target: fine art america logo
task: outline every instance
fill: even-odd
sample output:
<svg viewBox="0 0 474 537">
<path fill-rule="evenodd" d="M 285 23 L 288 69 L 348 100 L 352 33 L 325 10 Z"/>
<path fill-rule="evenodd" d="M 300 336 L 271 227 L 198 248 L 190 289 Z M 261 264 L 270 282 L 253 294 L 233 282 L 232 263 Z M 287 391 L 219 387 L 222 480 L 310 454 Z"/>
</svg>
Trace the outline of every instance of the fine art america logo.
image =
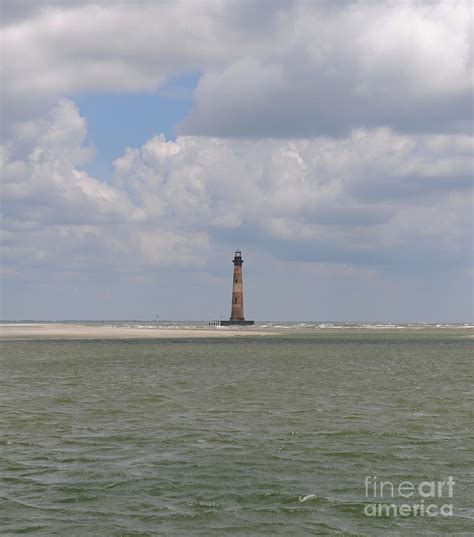
<svg viewBox="0 0 474 537">
<path fill-rule="evenodd" d="M 396 483 L 380 480 L 375 476 L 366 476 L 365 481 L 365 495 L 367 502 L 364 507 L 365 516 L 377 517 L 400 516 L 404 517 L 413 516 L 426 516 L 430 517 L 439 516 L 449 517 L 453 515 L 453 506 L 452 501 L 455 482 L 452 475 L 445 481 L 422 481 L 418 483 L 407 481 Z"/>
</svg>

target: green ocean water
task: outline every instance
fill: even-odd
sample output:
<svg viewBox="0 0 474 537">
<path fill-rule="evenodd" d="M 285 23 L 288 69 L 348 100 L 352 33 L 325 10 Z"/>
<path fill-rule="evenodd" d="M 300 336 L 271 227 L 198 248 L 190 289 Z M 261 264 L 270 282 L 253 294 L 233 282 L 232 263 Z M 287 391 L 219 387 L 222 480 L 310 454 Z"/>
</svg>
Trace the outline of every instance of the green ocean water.
<svg viewBox="0 0 474 537">
<path fill-rule="evenodd" d="M 0 518 L 2 535 L 67 536 L 288 536 L 331 535 L 386 536 L 474 535 L 474 391 L 473 342 L 462 329 L 382 330 L 302 330 L 277 336 L 224 339 L 93 341 L 5 341 L 1 343 L 0 371 Z M 455 482 L 453 497 L 426 498 L 424 503 L 453 504 L 453 516 L 366 516 L 364 507 L 375 500 L 366 495 L 364 480 L 369 476 L 396 484 L 403 482 L 444 481 L 452 475 Z M 395 503 L 420 501 L 419 495 L 409 500 L 394 498 Z"/>
</svg>

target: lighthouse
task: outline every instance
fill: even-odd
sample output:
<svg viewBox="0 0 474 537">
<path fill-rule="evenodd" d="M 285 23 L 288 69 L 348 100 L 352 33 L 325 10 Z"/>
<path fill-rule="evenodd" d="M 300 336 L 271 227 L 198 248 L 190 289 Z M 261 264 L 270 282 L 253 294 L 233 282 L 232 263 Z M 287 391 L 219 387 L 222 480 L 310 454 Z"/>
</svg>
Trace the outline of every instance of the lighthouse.
<svg viewBox="0 0 474 537">
<path fill-rule="evenodd" d="M 211 321 L 209 325 L 220 326 L 243 325 L 254 325 L 254 320 L 245 320 L 244 314 L 243 295 L 243 262 L 242 255 L 240 250 L 236 250 L 234 256 L 233 263 L 234 267 L 233 272 L 232 297 L 231 306 L 231 314 L 229 320 Z"/>
<path fill-rule="evenodd" d="M 233 261 L 234 266 L 231 310 L 230 321 L 244 321 L 243 293 L 242 267 L 243 261 L 240 250 L 236 250 Z"/>
</svg>

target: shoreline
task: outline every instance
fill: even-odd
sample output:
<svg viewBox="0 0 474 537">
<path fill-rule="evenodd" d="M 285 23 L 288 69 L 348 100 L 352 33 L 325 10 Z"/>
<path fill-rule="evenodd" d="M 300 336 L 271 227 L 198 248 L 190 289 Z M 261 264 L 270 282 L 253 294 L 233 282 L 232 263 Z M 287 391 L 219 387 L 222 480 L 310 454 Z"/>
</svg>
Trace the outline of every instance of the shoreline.
<svg viewBox="0 0 474 537">
<path fill-rule="evenodd" d="M 276 332 L 258 331 L 250 329 L 244 330 L 228 330 L 220 328 L 201 328 L 193 329 L 149 327 L 144 328 L 130 327 L 98 326 L 91 326 L 76 324 L 42 323 L 9 323 L 0 325 L 0 341 L 51 339 L 61 340 L 78 339 L 173 339 L 196 338 L 220 338 L 240 336 L 257 336 L 276 335 Z"/>
<path fill-rule="evenodd" d="M 0 341 L 30 340 L 97 340 L 164 339 L 199 339 L 206 338 L 217 339 L 237 337 L 266 336 L 272 336 L 296 334 L 359 334 L 364 333 L 368 334 L 405 332 L 409 333 L 457 333 L 458 337 L 466 339 L 474 339 L 473 326 L 404 326 L 384 325 L 340 326 L 322 325 L 309 328 L 301 326 L 288 327 L 279 325 L 254 327 L 232 327 L 194 326 L 183 327 L 177 326 L 150 325 L 140 326 L 135 325 L 123 326 L 89 324 L 78 322 L 20 322 L 0 322 Z"/>
</svg>

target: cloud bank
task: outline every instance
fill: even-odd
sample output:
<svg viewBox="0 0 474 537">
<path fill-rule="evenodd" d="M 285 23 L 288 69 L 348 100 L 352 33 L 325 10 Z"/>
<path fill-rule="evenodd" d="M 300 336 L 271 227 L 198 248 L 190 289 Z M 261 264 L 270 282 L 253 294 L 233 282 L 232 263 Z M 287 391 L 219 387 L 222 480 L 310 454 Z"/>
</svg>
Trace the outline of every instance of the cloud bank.
<svg viewBox="0 0 474 537">
<path fill-rule="evenodd" d="M 148 279 L 156 268 L 211 271 L 214 260 L 239 245 L 275 263 L 275 272 L 302 274 L 307 266 L 324 278 L 330 273 L 394 279 L 405 284 L 435 275 L 437 283 L 468 276 L 472 263 L 473 79 L 470 2 L 218 2 L 76 2 L 4 1 L 1 34 L 4 65 L 2 103 L 3 277 L 28 284 L 42 278 L 139 274 Z M 96 155 L 87 141 L 87 123 L 74 102 L 76 96 L 90 93 L 154 92 L 177 76 L 191 72 L 199 73 L 192 112 L 177 126 L 178 138 L 168 141 L 159 131 L 140 147 L 127 147 L 113 165 L 112 177 L 94 177 L 85 171 Z"/>
<path fill-rule="evenodd" d="M 239 232 L 247 233 L 249 243 L 264 244 L 277 257 L 322 262 L 337 262 L 387 270 L 402 264 L 434 270 L 464 263 L 463 251 L 469 247 L 469 193 L 473 143 L 468 136 L 420 135 L 400 135 L 388 129 L 355 130 L 347 138 L 281 139 L 244 140 L 240 139 L 184 136 L 168 142 L 162 134 L 154 136 L 140 148 L 127 149 L 122 157 L 116 160 L 113 185 L 88 176 L 80 167 L 91 153 L 82 144 L 86 131 L 85 120 L 71 101 L 64 100 L 56 106 L 36 145 L 25 160 L 13 160 L 5 150 L 4 172 L 5 228 L 11 233 L 24 229 L 33 230 L 21 240 L 20 257 L 30 248 L 29 259 L 39 256 L 47 260 L 48 252 L 38 250 L 38 243 L 54 245 L 53 254 L 62 244 L 68 253 L 63 256 L 69 266 L 76 250 L 80 257 L 84 240 L 98 255 L 87 255 L 88 263 L 104 265 L 104 255 L 109 266 L 118 264 L 118 257 L 125 252 L 133 252 L 134 264 L 191 262 L 196 247 L 205 255 L 211 242 L 222 240 Z"/>
<path fill-rule="evenodd" d="M 224 2 L 220 1 L 194 2 L 24 2 L 4 2 L 4 26 L 2 30 L 5 69 L 4 90 L 11 119 L 20 119 L 59 96 L 86 91 L 154 91 L 169 77 L 177 73 L 193 70 L 203 73 L 196 92 L 196 108 L 180 127 L 183 134 L 223 136 L 259 136 L 300 137 L 347 134 L 352 128 L 389 126 L 404 132 L 439 132 L 470 129 L 472 110 L 471 92 L 473 87 L 472 16 L 470 3 L 466 1 L 440 2 Z"/>
</svg>

